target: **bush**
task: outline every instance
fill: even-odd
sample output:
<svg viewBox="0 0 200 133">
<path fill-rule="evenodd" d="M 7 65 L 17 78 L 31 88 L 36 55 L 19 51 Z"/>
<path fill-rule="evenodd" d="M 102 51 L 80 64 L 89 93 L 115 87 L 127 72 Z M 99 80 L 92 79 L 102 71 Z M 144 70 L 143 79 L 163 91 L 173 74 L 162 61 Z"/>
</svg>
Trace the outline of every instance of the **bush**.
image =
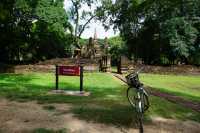
<svg viewBox="0 0 200 133">
<path fill-rule="evenodd" d="M 169 59 L 165 56 L 162 55 L 159 60 L 160 65 L 169 65 L 170 63 Z"/>
<path fill-rule="evenodd" d="M 196 52 L 194 56 L 192 58 L 191 63 L 195 65 L 200 66 L 200 53 L 198 52 Z"/>
</svg>

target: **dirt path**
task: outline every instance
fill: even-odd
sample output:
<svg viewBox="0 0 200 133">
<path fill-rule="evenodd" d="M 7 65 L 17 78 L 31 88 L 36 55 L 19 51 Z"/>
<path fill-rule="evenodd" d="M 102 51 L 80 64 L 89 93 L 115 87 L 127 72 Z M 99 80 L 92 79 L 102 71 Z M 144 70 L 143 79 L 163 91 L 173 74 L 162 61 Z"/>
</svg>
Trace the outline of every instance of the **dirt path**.
<svg viewBox="0 0 200 133">
<path fill-rule="evenodd" d="M 30 133 L 34 130 L 40 128 L 55 130 L 66 129 L 68 133 L 138 133 L 137 129 L 132 128 L 126 129 L 128 128 L 121 127 L 114 125 L 106 125 L 102 123 L 94 123 L 85 121 L 78 118 L 73 115 L 70 110 L 74 106 L 66 104 L 38 104 L 35 102 L 29 102 L 23 103 L 5 100 L 6 99 L 0 99 L 0 132 L 5 133 Z M 152 118 L 152 123 L 144 126 L 146 133 L 189 133 L 187 132 L 194 133 L 198 133 L 200 128 L 200 123 L 188 121 L 181 122 L 176 120 L 160 118 Z M 55 110 L 49 110 L 43 108 L 45 107 L 51 107 L 55 107 Z"/>
<path fill-rule="evenodd" d="M 172 102 L 177 103 L 185 107 L 188 107 L 195 111 L 200 112 L 200 103 L 196 102 L 195 102 L 188 100 L 185 99 L 174 95 L 161 92 L 153 90 L 150 88 L 148 90 L 150 93 L 151 94 L 155 96 L 161 97 L 167 99 L 167 100 Z"/>
<path fill-rule="evenodd" d="M 160 97 L 167 99 L 167 100 L 181 105 L 185 107 L 190 108 L 195 111 L 200 112 L 200 104 L 199 102 L 195 102 L 188 100 L 185 99 L 178 96 L 166 93 L 160 92 L 161 91 L 156 91 L 149 87 L 148 88 L 148 92 L 152 95 Z M 116 74 L 113 75 L 116 77 L 125 83 L 126 83 L 126 80 L 122 75 Z"/>
</svg>

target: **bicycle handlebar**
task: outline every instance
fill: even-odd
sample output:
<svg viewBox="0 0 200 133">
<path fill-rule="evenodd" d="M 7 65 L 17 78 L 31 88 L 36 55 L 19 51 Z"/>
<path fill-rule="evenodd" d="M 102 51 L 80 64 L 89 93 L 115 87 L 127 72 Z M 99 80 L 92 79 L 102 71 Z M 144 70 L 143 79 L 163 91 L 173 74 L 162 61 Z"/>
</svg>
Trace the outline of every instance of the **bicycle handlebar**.
<svg viewBox="0 0 200 133">
<path fill-rule="evenodd" d="M 145 67 L 142 67 L 135 72 L 133 72 L 126 76 L 127 77 L 129 77 L 131 75 L 134 77 L 138 75 L 144 68 Z"/>
<path fill-rule="evenodd" d="M 145 67 L 142 67 L 135 73 L 139 74 L 144 68 Z"/>
</svg>

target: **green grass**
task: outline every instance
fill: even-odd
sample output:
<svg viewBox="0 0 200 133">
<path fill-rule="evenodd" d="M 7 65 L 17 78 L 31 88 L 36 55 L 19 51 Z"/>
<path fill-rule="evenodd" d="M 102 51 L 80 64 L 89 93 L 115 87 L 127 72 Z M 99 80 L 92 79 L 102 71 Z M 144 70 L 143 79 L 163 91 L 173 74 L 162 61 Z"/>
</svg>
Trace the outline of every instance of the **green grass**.
<svg viewBox="0 0 200 133">
<path fill-rule="evenodd" d="M 74 115 L 80 119 L 102 123 L 119 125 L 124 126 L 131 126 L 135 120 L 135 113 L 129 104 L 126 97 L 126 90 L 127 86 L 122 84 L 119 80 L 115 79 L 112 75 L 105 73 L 84 73 L 84 89 L 91 92 L 91 95 L 87 97 L 70 96 L 58 95 L 51 95 L 47 94 L 51 89 L 55 88 L 55 74 L 45 73 L 40 74 L 38 73 L 28 73 L 26 74 L 0 74 L 0 96 L 5 97 L 11 100 L 15 100 L 23 102 L 27 101 L 34 100 L 38 101 L 38 103 L 69 103 L 74 106 L 71 111 Z M 150 122 L 150 117 L 155 116 L 184 120 L 192 120 L 200 122 L 200 113 L 195 112 L 190 109 L 178 105 L 157 97 L 151 96 L 150 98 L 151 106 L 149 110 L 145 115 L 145 122 Z M 64 77 L 60 77 L 60 88 L 68 90 L 79 90 L 79 77 L 66 77 L 62 76 Z M 142 78 L 145 83 L 149 80 L 145 81 L 146 75 L 142 75 Z M 46 109 L 51 110 L 53 107 L 46 107 Z"/>
<path fill-rule="evenodd" d="M 117 73 L 117 66 L 112 66 L 111 70 L 112 68 L 112 72 Z"/>
<path fill-rule="evenodd" d="M 172 94 L 174 94 L 183 98 L 191 100 L 200 102 L 200 76 L 185 76 L 167 75 L 149 74 L 141 74 L 141 79 L 144 84 L 162 92 L 166 92 Z"/>
</svg>

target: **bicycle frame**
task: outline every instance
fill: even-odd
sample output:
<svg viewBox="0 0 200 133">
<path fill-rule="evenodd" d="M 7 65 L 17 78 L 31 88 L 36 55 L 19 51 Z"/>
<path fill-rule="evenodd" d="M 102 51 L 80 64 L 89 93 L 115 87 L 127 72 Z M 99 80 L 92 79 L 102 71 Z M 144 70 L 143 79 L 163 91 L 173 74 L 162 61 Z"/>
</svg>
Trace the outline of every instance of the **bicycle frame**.
<svg viewBox="0 0 200 133">
<path fill-rule="evenodd" d="M 139 77 L 138 75 L 140 70 L 141 72 L 141 69 L 135 73 L 132 73 L 126 76 L 127 82 L 129 86 L 129 88 L 127 90 L 127 97 L 130 104 L 136 109 L 137 115 L 138 120 L 140 129 L 140 133 L 143 133 L 143 126 L 142 121 L 144 112 L 149 108 L 149 104 L 148 95 L 144 88 L 143 89 L 143 84 L 139 81 Z"/>
<path fill-rule="evenodd" d="M 143 112 L 142 102 L 143 100 L 141 96 L 143 92 L 143 89 L 141 88 L 137 90 L 137 96 L 139 101 L 138 102 L 138 108 L 140 109 L 136 110 L 140 113 L 144 113 Z M 137 106 L 136 107 L 137 109 Z"/>
<path fill-rule="evenodd" d="M 143 106 L 144 100 L 145 102 L 144 97 L 141 96 L 145 95 L 147 98 L 148 96 L 147 92 L 142 88 L 144 87 L 140 87 L 140 88 L 135 90 L 137 94 L 137 100 L 136 98 L 138 105 L 139 106 L 135 105 L 137 106 L 135 107 L 137 112 L 142 113 L 146 112 L 145 111 L 145 107 Z M 147 103 L 147 106 L 149 106 L 149 103 Z M 134 89 L 133 87 L 132 89 Z"/>
</svg>

